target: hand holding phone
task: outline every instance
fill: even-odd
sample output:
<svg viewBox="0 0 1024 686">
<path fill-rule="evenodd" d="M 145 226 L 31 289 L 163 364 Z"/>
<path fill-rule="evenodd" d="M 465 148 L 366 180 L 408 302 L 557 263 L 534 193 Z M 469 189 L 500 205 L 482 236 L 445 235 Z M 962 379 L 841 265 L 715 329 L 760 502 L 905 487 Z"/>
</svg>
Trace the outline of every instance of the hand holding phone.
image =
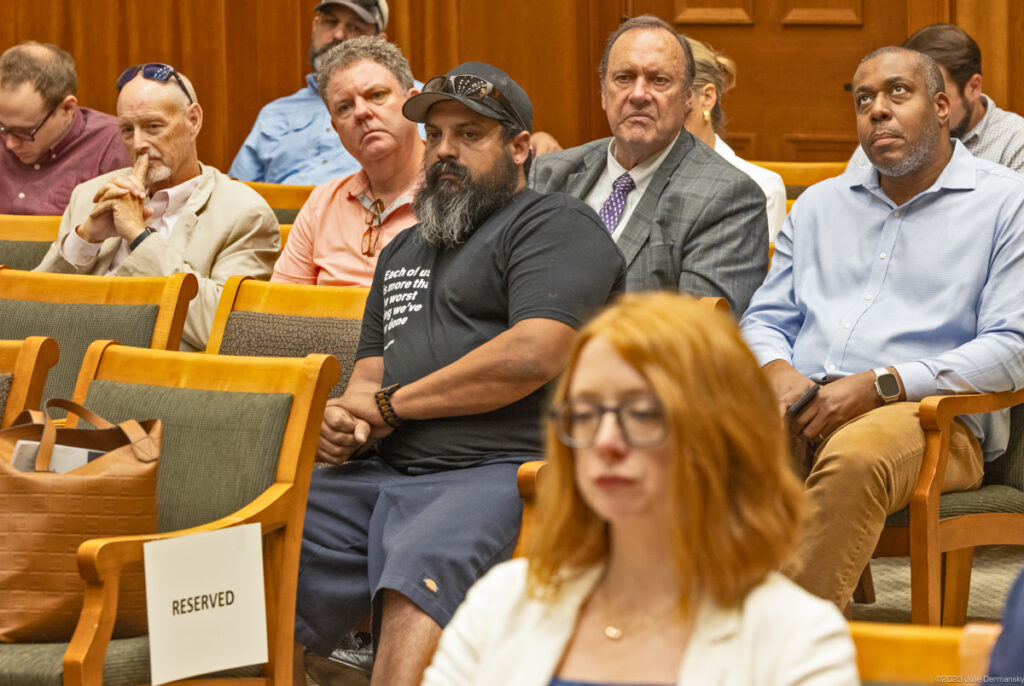
<svg viewBox="0 0 1024 686">
<path fill-rule="evenodd" d="M 821 387 L 819 384 L 815 383 L 797 400 L 787 408 L 785 415 L 786 420 L 790 421 L 796 416 L 815 398 Z"/>
</svg>

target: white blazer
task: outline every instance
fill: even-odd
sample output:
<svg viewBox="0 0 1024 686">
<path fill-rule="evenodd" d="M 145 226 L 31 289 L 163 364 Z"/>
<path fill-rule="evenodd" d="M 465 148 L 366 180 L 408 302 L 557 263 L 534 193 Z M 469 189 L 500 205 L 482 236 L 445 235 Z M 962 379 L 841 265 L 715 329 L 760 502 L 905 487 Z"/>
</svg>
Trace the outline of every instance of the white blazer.
<svg viewBox="0 0 1024 686">
<path fill-rule="evenodd" d="M 812 595 L 775 572 L 749 593 L 738 608 L 724 609 L 710 603 L 702 604 L 678 673 L 677 684 L 717 686 L 859 686 L 854 647 L 845 621 L 834 605 Z M 457 686 L 505 684 L 512 686 L 544 686 L 550 682 L 575 626 L 579 609 L 602 572 L 596 567 L 564 584 L 551 604 L 526 597 L 526 559 L 518 559 L 497 566 L 473 586 L 443 633 L 438 649 L 422 683 L 427 686 Z"/>
</svg>

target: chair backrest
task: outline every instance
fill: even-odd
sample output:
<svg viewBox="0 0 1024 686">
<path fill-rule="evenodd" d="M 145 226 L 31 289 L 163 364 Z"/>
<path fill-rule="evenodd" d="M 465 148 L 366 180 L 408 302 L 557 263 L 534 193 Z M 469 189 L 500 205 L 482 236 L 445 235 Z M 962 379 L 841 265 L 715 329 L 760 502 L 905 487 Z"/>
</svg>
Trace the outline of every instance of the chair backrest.
<svg viewBox="0 0 1024 686">
<path fill-rule="evenodd" d="M 41 262 L 51 244 L 57 239 L 61 216 L 9 215 L 0 215 L 0 264 L 16 269 L 31 270 Z"/>
<path fill-rule="evenodd" d="M 287 243 L 288 237 L 292 228 L 292 223 L 285 223 L 283 224 L 279 224 L 280 237 L 281 249 L 283 250 L 286 243 Z"/>
<path fill-rule="evenodd" d="M 60 349 L 60 358 L 46 382 L 44 397 L 70 397 L 81 362 L 90 343 L 99 339 L 115 339 L 126 345 L 164 349 L 178 349 L 188 305 L 199 289 L 193 274 L 175 274 L 165 277 L 108 277 L 34 273 L 0 267 L 0 339 L 22 339 L 32 336 L 48 336 L 55 339 Z"/>
<path fill-rule="evenodd" d="M 999 633 L 999 624 L 972 623 L 960 628 L 864 622 L 850 622 L 850 630 L 856 648 L 859 673 L 863 684 L 935 684 L 943 677 L 958 681 L 970 679 L 980 680 L 987 670 L 989 654 Z"/>
<path fill-rule="evenodd" d="M 59 355 L 58 345 L 52 338 L 37 336 L 18 341 L 14 340 L 0 340 L 0 427 L 5 427 L 11 424 L 21 411 L 27 409 L 36 409 L 40 407 L 43 389 L 49 370 L 57 362 Z"/>
<path fill-rule="evenodd" d="M 1018 490 L 1024 490 L 1024 404 L 1019 404 L 1010 409 L 1010 439 L 1007 445 L 1007 452 L 1003 454 L 996 460 L 985 463 L 985 485 L 994 484 L 1012 486 Z"/>
<path fill-rule="evenodd" d="M 161 532 L 187 528 L 222 518 L 249 503 L 273 484 L 296 484 L 296 476 L 311 471 L 326 393 L 338 375 L 338 363 L 328 355 L 311 355 L 304 358 L 264 358 L 219 356 L 135 348 L 108 341 L 96 341 L 88 348 L 72 399 L 112 421 L 162 419 L 163 437 L 158 474 L 158 527 Z"/>
<path fill-rule="evenodd" d="M 791 208 L 792 202 L 808 187 L 823 180 L 842 174 L 846 170 L 846 161 L 832 162 L 795 162 L 755 161 L 754 164 L 778 173 L 782 177 L 786 187 L 787 195 L 787 211 Z"/>
<path fill-rule="evenodd" d="M 298 285 L 258 281 L 247 277 L 235 276 L 228 279 L 224 287 L 212 327 L 207 353 L 228 355 L 283 356 L 302 356 L 312 353 L 333 354 L 341 363 L 340 379 L 330 393 L 330 397 L 338 397 L 343 392 L 352 370 L 368 288 Z"/>
<path fill-rule="evenodd" d="M 273 210 L 280 224 L 291 224 L 308 198 L 315 186 L 305 186 L 245 181 L 244 183 L 261 195 Z"/>
</svg>

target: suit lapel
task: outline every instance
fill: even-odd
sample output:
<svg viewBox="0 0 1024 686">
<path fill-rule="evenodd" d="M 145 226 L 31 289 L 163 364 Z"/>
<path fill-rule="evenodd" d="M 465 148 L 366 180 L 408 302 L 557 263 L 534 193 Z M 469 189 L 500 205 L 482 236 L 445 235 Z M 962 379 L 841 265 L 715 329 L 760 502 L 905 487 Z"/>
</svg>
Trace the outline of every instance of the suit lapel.
<svg viewBox="0 0 1024 686">
<path fill-rule="evenodd" d="M 638 204 L 617 240 L 617 244 L 624 257 L 628 269 L 648 239 L 656 213 L 658 203 L 667 185 L 676 169 L 694 145 L 692 137 L 684 128 L 677 137 L 672 149 L 654 174 Z"/>
<path fill-rule="evenodd" d="M 584 155 L 581 168 L 577 171 L 569 174 L 566 178 L 565 192 L 577 198 L 584 199 L 605 169 L 609 141 L 605 140 Z"/>
</svg>

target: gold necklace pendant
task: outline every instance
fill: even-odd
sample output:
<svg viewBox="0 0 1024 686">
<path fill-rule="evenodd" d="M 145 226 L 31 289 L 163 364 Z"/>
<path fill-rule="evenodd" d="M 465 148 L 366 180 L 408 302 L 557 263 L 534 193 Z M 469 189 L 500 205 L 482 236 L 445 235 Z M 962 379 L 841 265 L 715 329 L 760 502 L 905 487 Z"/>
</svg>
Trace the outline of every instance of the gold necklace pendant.
<svg viewBox="0 0 1024 686">
<path fill-rule="evenodd" d="M 607 625 L 604 629 L 604 636 L 610 640 L 616 641 L 620 640 L 623 636 L 623 631 L 619 628 L 615 626 L 611 625 Z"/>
</svg>

